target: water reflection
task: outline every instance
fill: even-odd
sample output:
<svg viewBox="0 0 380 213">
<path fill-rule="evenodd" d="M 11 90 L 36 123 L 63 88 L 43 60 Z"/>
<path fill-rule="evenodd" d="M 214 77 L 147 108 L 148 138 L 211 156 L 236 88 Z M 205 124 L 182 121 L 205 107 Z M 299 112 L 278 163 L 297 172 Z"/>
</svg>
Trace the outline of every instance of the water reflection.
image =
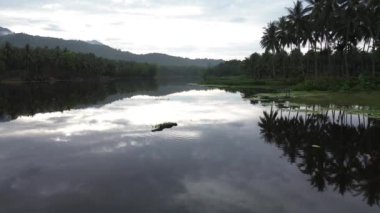
<svg viewBox="0 0 380 213">
<path fill-rule="evenodd" d="M 294 111 L 287 113 L 272 108 L 269 112 L 265 111 L 260 119 L 259 125 L 261 129 L 261 133 L 267 142 L 275 145 L 279 148 L 292 164 L 296 164 L 300 171 L 309 176 L 309 181 L 312 186 L 320 191 L 326 191 L 328 186 L 332 186 L 334 190 L 343 195 L 349 193 L 355 196 L 362 196 L 369 206 L 379 205 L 380 197 L 380 145 L 379 141 L 380 133 L 380 124 L 379 120 L 362 117 L 359 115 L 350 115 L 340 111 L 328 110 L 324 113 L 308 114 Z"/>
<path fill-rule="evenodd" d="M 112 95 L 119 94 L 129 94 L 138 91 L 146 91 L 153 90 L 158 87 L 154 81 L 143 81 L 123 82 L 115 81 L 106 83 L 102 82 L 90 81 L 92 82 L 60 82 L 52 84 L 44 83 L 36 83 L 16 85 L 8 85 L 0 84 L 0 121 L 7 121 L 15 119 L 21 115 L 31 116 L 37 113 L 69 110 L 75 108 L 83 108 L 90 105 L 93 105 L 102 101 L 106 101 L 106 98 Z"/>
<path fill-rule="evenodd" d="M 261 111 L 260 109 L 256 110 L 239 108 L 240 97 L 236 95 L 220 90 L 188 90 L 190 91 L 174 93 L 166 96 L 159 97 L 143 95 L 138 95 L 111 102 L 100 107 L 96 106 L 90 106 L 86 108 L 69 110 L 62 112 L 40 113 L 30 116 L 21 116 L 16 120 L 0 126 L 0 131 L 3 130 L 0 137 L 16 137 L 26 135 L 31 135 L 36 136 L 40 135 L 49 136 L 56 141 L 70 141 L 72 136 L 77 135 L 85 135 L 91 132 L 110 131 L 117 132 L 121 131 L 128 135 L 133 134 L 144 134 L 151 131 L 152 127 L 157 124 L 168 122 L 175 122 L 183 127 L 204 124 L 220 124 L 245 119 L 247 114 L 258 115 Z M 199 133 L 186 133 L 176 130 L 170 130 L 170 134 L 178 133 L 182 135 L 176 137 L 187 137 L 199 135 Z M 214 110 L 220 106 L 224 106 L 224 110 Z"/>
<path fill-rule="evenodd" d="M 89 96 L 103 97 L 87 104 L 73 105 L 72 110 L 54 111 L 45 111 L 42 104 L 33 116 L 20 110 L 16 119 L 0 123 L 0 212 L 22 213 L 27 212 L 70 212 L 74 213 L 91 212 L 216 212 L 335 212 L 378 212 L 378 206 L 371 207 L 362 201 L 362 195 L 356 197 L 349 193 L 342 197 L 337 193 L 326 189 L 322 194 L 311 188 L 310 183 L 303 173 L 284 159 L 280 158 L 282 150 L 274 148 L 272 144 L 264 142 L 258 124 L 264 110 L 271 109 L 261 105 L 253 105 L 248 101 L 241 98 L 241 94 L 206 88 L 185 84 L 159 84 L 155 87 L 140 91 L 127 88 L 129 84 L 117 85 L 116 91 L 97 96 L 88 91 Z M 178 122 L 178 127 L 160 132 L 151 132 L 152 126 L 164 122 Z M 361 117 L 360 122 L 366 131 L 375 124 Z M 360 180 L 370 180 L 370 170 L 363 166 L 363 173 Z M 271 131 L 268 136 L 274 144 L 276 137 Z M 323 144 L 312 142 L 323 150 Z M 368 161 L 375 160 L 370 152 Z M 327 180 L 325 185 L 327 189 L 331 180 Z M 274 120 L 281 117 L 281 110 Z M 296 152 L 295 162 L 300 158 Z M 358 119 L 353 119 L 353 124 L 358 123 Z M 337 153 L 329 152 L 328 157 Z M 367 167 L 376 164 L 366 163 Z M 375 146 L 375 142 L 367 142 Z M 379 171 L 373 168 L 374 173 Z"/>
</svg>

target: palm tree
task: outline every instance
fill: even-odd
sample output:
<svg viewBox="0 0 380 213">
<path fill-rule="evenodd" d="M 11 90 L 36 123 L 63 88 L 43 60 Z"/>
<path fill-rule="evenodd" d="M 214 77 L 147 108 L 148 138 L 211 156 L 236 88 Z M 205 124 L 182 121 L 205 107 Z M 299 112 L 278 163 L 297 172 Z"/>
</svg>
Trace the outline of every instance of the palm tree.
<svg viewBox="0 0 380 213">
<path fill-rule="evenodd" d="M 321 36 L 320 40 L 321 52 L 324 48 L 328 60 L 327 69 L 330 74 L 333 70 L 332 71 L 331 53 L 331 44 L 335 42 L 334 38 L 336 35 L 336 31 L 334 28 L 334 24 L 336 21 L 337 17 L 336 12 L 338 5 L 337 0 L 324 0 L 320 2 L 319 10 L 314 12 L 318 14 L 319 15 L 315 15 L 318 17 L 318 22 L 321 26 Z M 324 41 L 324 46 L 323 44 Z"/>
<path fill-rule="evenodd" d="M 264 28 L 264 35 L 263 35 L 260 43 L 263 49 L 264 48 L 267 52 L 271 52 L 272 54 L 272 75 L 274 78 L 276 74 L 275 71 L 275 66 L 274 61 L 276 52 L 278 52 L 279 48 L 279 40 L 277 37 L 277 32 L 278 28 L 277 23 L 273 22 L 270 22 L 266 28 Z"/>
<path fill-rule="evenodd" d="M 335 32 L 333 23 L 337 20 L 334 19 L 337 17 L 337 10 L 338 4 L 337 0 L 323 0 L 321 1 L 315 1 L 316 3 L 314 4 L 313 15 L 316 19 L 321 28 L 322 37 L 320 41 L 321 43 L 321 50 L 323 47 L 323 42 L 325 42 L 325 49 L 330 47 L 330 40 L 332 40 L 334 36 Z"/>
<path fill-rule="evenodd" d="M 323 26 L 321 22 L 321 17 L 322 9 L 321 11 L 322 5 L 321 0 L 306 0 L 309 4 L 306 8 L 310 13 L 307 17 L 309 24 L 306 28 L 305 30 L 306 38 L 309 43 L 311 47 L 314 58 L 314 72 L 315 76 L 318 76 L 318 60 L 317 47 L 317 43 L 322 40 L 322 36 Z"/>
<path fill-rule="evenodd" d="M 296 0 L 292 8 L 286 8 L 288 12 L 288 16 L 280 17 L 278 21 L 269 23 L 265 30 L 264 34 L 261 41 L 261 45 L 266 51 L 265 56 L 266 60 L 272 60 L 272 73 L 265 67 L 273 77 L 276 75 L 289 73 L 298 74 L 302 71 L 306 78 L 308 73 L 313 73 L 312 69 L 314 68 L 314 75 L 317 76 L 324 72 L 331 74 L 335 73 L 347 77 L 361 73 L 371 72 L 374 77 L 377 73 L 376 67 L 377 59 L 375 55 L 379 53 L 380 43 L 380 5 L 379 0 Z M 306 47 L 310 50 L 305 56 L 301 51 L 301 47 Z M 288 57 L 285 50 L 290 47 L 291 53 Z M 287 58 L 292 62 L 285 64 Z M 293 72 L 285 72 L 287 68 Z M 284 70 L 275 70 L 278 67 Z M 293 51 L 295 45 L 297 50 Z"/>
<path fill-rule="evenodd" d="M 294 40 L 291 35 L 289 27 L 289 22 L 285 16 L 283 16 L 278 20 L 277 25 L 278 28 L 277 29 L 276 36 L 278 40 L 280 49 L 280 54 L 278 54 L 281 62 L 282 72 L 287 78 L 288 72 L 285 71 L 284 60 L 286 60 L 287 52 L 286 54 L 285 48 L 288 47 L 288 48 L 292 45 L 292 41 Z"/>
<path fill-rule="evenodd" d="M 304 32 L 306 27 L 308 24 L 307 19 L 305 18 L 309 11 L 309 10 L 304 8 L 302 2 L 298 0 L 294 3 L 294 8 L 287 8 L 289 15 L 288 14 L 288 19 L 290 23 L 291 28 L 293 28 L 294 35 L 295 37 L 295 42 L 296 46 L 300 51 L 301 47 L 301 43 L 304 36 Z"/>
<path fill-rule="evenodd" d="M 364 24 L 369 36 L 368 40 L 372 40 L 372 52 L 371 56 L 372 66 L 372 75 L 375 76 L 376 68 L 375 55 L 376 49 L 376 45 L 379 41 L 380 31 L 380 5 L 377 0 L 366 0 L 364 6 L 364 7 L 360 14 L 362 20 Z"/>
<path fill-rule="evenodd" d="M 284 51 L 285 47 L 289 47 L 292 41 L 289 30 L 289 23 L 285 16 L 284 16 L 280 18 L 277 23 L 278 23 L 276 35 L 277 39 L 278 37 L 280 48 Z"/>
<path fill-rule="evenodd" d="M 299 0 L 297 0 L 294 4 L 293 8 L 286 8 L 288 12 L 288 16 L 287 17 L 289 21 L 290 31 L 293 34 L 294 38 L 293 42 L 296 46 L 297 50 L 295 52 L 297 56 L 302 58 L 296 58 L 297 63 L 299 62 L 298 66 L 303 72 L 303 73 L 305 77 L 306 73 L 303 67 L 301 47 L 301 43 L 304 47 L 307 42 L 306 33 L 306 31 L 308 23 L 308 19 L 307 14 L 308 16 L 309 10 L 305 8 L 304 9 L 303 3 Z M 295 67 L 292 69 L 295 69 L 296 65 Z"/>
<path fill-rule="evenodd" d="M 340 46 L 343 53 L 346 78 L 350 75 L 349 68 L 347 53 L 354 47 L 356 47 L 360 40 L 359 37 L 360 37 L 359 32 L 360 23 L 358 15 L 359 8 L 360 4 L 360 0 L 343 0 L 339 2 L 339 6 L 336 14 L 339 18 L 336 24 L 337 34 Z"/>
</svg>

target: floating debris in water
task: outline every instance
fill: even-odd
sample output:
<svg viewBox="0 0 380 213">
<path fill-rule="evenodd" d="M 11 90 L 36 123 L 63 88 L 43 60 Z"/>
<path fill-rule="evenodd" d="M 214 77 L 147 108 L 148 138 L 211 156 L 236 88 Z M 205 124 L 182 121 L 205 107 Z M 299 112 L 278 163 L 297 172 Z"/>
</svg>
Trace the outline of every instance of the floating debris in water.
<svg viewBox="0 0 380 213">
<path fill-rule="evenodd" d="M 321 148 L 321 146 L 317 145 L 312 145 L 313 148 Z"/>
<path fill-rule="evenodd" d="M 165 123 L 159 124 L 153 127 L 155 128 L 152 131 L 152 132 L 163 131 L 163 130 L 168 128 L 172 128 L 179 125 L 176 123 L 170 122 Z"/>
</svg>

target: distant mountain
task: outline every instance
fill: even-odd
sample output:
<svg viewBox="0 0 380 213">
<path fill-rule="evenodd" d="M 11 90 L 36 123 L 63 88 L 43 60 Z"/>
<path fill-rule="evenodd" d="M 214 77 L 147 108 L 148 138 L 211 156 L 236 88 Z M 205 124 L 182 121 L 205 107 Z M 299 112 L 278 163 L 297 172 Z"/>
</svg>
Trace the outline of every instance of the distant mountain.
<svg viewBox="0 0 380 213">
<path fill-rule="evenodd" d="M 92 41 L 87 41 L 87 43 L 95 45 L 104 45 L 104 44 L 96 40 L 90 40 Z"/>
<path fill-rule="evenodd" d="M 223 62 L 223 60 L 203 59 L 192 59 L 172 56 L 158 53 L 144 54 L 136 54 L 126 51 L 118 50 L 105 45 L 97 41 L 64 40 L 62 39 L 46 37 L 34 36 L 22 33 L 13 33 L 5 28 L 1 28 L 4 35 L 0 37 L 0 43 L 8 42 L 17 47 L 24 47 L 27 43 L 32 47 L 43 47 L 54 48 L 59 47 L 62 49 L 66 48 L 71 51 L 82 53 L 92 53 L 99 57 L 117 60 L 133 61 L 137 62 L 150 63 L 165 66 L 187 66 L 210 67 L 215 66 Z M 9 31 L 10 33 L 6 34 Z"/>
<path fill-rule="evenodd" d="M 0 36 L 5 36 L 6 35 L 13 34 L 13 32 L 6 28 L 4 28 L 0 27 Z"/>
</svg>

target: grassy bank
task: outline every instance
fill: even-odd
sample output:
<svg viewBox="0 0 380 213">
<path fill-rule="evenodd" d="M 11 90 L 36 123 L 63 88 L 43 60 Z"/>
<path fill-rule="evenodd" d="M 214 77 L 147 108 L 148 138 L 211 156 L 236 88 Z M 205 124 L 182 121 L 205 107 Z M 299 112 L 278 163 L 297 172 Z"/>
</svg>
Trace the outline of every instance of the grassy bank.
<svg viewBox="0 0 380 213">
<path fill-rule="evenodd" d="M 288 93 L 260 93 L 253 96 L 250 99 L 254 101 L 283 103 L 283 102 L 288 101 L 290 105 L 295 107 L 304 105 L 311 106 L 318 105 L 325 109 L 330 108 L 333 106 L 343 109 L 348 112 L 355 113 L 363 113 L 367 114 L 371 117 L 376 118 L 380 118 L 380 91 L 364 92 L 333 92 L 311 91 L 295 91 Z"/>
<path fill-rule="evenodd" d="M 259 80 L 253 79 L 247 76 L 241 75 L 243 76 L 236 76 L 214 77 L 204 79 L 203 84 L 204 85 L 216 87 L 224 87 L 237 88 L 241 87 L 246 88 L 259 88 L 288 89 L 296 91 L 320 91 L 341 92 L 348 91 L 352 92 L 363 91 L 380 91 L 380 79 L 371 79 L 365 76 L 361 76 L 354 78 L 347 79 L 345 78 L 327 78 L 305 79 L 267 79 Z"/>
<path fill-rule="evenodd" d="M 295 83 L 293 82 L 289 82 L 282 80 L 274 80 L 270 79 L 262 80 L 257 80 L 250 78 L 246 76 L 228 76 L 224 77 L 213 77 L 205 79 L 201 84 L 207 86 L 211 87 L 228 88 L 259 88 L 274 89 L 278 89 L 286 87 L 291 85 Z"/>
<path fill-rule="evenodd" d="M 271 100 L 275 101 L 279 100 L 283 100 L 291 102 L 296 103 L 311 105 L 315 105 L 317 104 L 323 106 L 335 105 L 338 106 L 353 106 L 351 105 L 367 106 L 380 109 L 380 91 L 366 92 L 332 92 L 310 91 L 294 91 L 289 93 L 260 93 L 253 96 L 252 95 L 252 99 L 261 100 Z"/>
<path fill-rule="evenodd" d="M 251 99 L 252 101 L 271 102 L 283 102 L 287 101 L 293 105 L 318 105 L 324 107 L 336 106 L 345 108 L 348 111 L 354 112 L 367 113 L 373 117 L 380 117 L 380 85 L 379 81 L 367 79 L 363 77 L 352 79 L 324 79 L 302 80 L 288 79 L 270 80 L 256 80 L 248 78 L 245 76 L 235 76 L 231 77 L 223 77 L 204 80 L 204 85 L 212 87 L 222 88 L 231 91 L 239 91 L 243 93 L 245 98 Z M 269 91 L 264 93 L 257 92 L 260 89 L 266 89 Z"/>
</svg>

